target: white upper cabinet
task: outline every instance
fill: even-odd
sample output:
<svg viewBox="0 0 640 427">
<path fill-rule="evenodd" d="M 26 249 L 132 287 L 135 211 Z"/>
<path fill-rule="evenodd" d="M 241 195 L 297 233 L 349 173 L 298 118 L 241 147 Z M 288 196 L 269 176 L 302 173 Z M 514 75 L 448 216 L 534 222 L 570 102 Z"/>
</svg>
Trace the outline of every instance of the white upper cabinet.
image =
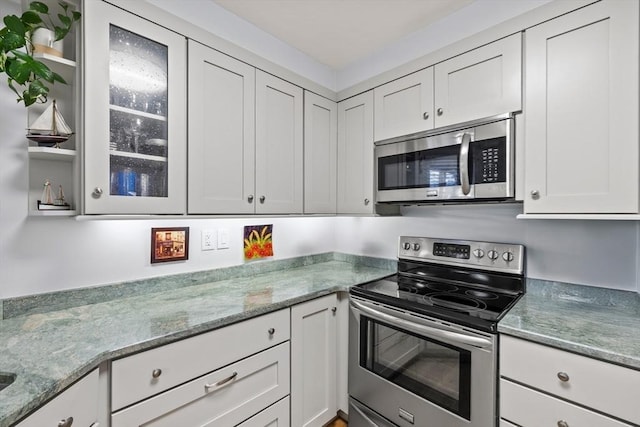
<svg viewBox="0 0 640 427">
<path fill-rule="evenodd" d="M 338 213 L 355 214 L 374 214 L 373 192 L 374 188 L 374 155 L 373 132 L 373 91 L 369 91 L 338 103 L 338 144 L 337 209 Z"/>
<path fill-rule="evenodd" d="M 219 213 L 253 213 L 255 204 L 254 190 L 255 180 L 254 164 L 255 154 L 255 68 L 196 42 L 189 41 L 189 125 L 188 212 L 196 214 Z"/>
<path fill-rule="evenodd" d="M 522 34 L 518 33 L 473 50 L 435 65 L 435 124 L 436 128 L 521 110 L 522 77 Z"/>
<path fill-rule="evenodd" d="M 374 89 L 375 127 L 374 135 L 376 141 L 382 140 L 398 136 L 432 129 L 434 125 L 433 112 L 433 66 L 423 70 L 385 84 Z"/>
<path fill-rule="evenodd" d="M 184 213 L 186 206 L 186 38 L 102 1 L 84 2 L 83 18 L 84 36 L 84 180 L 84 212 L 90 214 L 105 214 Z"/>
<path fill-rule="evenodd" d="M 639 174 L 638 125 L 639 3 L 635 1 L 601 1 L 532 28 L 526 32 L 525 83 L 525 213 L 638 213 Z"/>
<path fill-rule="evenodd" d="M 375 107 L 375 141 L 381 140 L 489 117 L 499 114 L 520 111 L 522 107 L 522 57 L 521 34 L 518 33 L 457 56 L 374 89 Z"/>
<path fill-rule="evenodd" d="M 256 180 L 256 213 L 274 214 L 285 213 L 303 213 L 303 90 L 299 87 L 259 70 L 256 73 L 256 158 L 255 162 Z"/>
<path fill-rule="evenodd" d="M 337 135 L 337 104 L 332 101 L 305 90 L 304 128 L 304 212 L 320 214 L 327 213 L 336 213 L 336 195 Z"/>
</svg>

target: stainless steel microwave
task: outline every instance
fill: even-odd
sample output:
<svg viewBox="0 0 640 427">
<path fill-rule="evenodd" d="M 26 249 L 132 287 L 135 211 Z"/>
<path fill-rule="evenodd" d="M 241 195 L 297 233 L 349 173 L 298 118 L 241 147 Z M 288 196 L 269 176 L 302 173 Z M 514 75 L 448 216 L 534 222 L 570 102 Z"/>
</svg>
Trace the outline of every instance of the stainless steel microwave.
<svg viewBox="0 0 640 427">
<path fill-rule="evenodd" d="M 375 147 L 376 203 L 418 204 L 434 202 L 441 203 L 475 201 L 499 201 L 512 200 L 515 194 L 514 177 L 514 119 L 512 115 L 501 115 L 479 121 L 471 122 L 456 126 L 418 133 L 376 142 Z"/>
</svg>

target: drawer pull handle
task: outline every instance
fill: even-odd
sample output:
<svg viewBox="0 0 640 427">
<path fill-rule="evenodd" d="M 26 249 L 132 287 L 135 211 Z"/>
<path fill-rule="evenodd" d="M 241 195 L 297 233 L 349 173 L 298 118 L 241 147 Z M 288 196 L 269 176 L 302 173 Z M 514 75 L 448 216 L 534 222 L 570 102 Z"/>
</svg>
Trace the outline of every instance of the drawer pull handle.
<svg viewBox="0 0 640 427">
<path fill-rule="evenodd" d="M 569 425 L 566 421 L 562 420 L 561 420 L 557 422 L 557 426 L 560 427 L 569 427 Z"/>
<path fill-rule="evenodd" d="M 274 335 L 275 333 L 275 329 L 273 328 L 269 328 L 268 331 L 269 335 Z"/>
<path fill-rule="evenodd" d="M 564 372 L 558 372 L 557 375 L 558 379 L 559 379 L 563 382 L 568 382 L 569 380 L 570 379 L 568 374 Z"/>
<path fill-rule="evenodd" d="M 161 376 L 162 372 L 162 370 L 160 369 L 154 369 L 152 372 L 152 377 L 155 378 L 159 378 Z"/>
<path fill-rule="evenodd" d="M 332 313 L 333 313 L 335 314 L 337 310 L 337 307 L 332 307 L 331 309 Z"/>
<path fill-rule="evenodd" d="M 233 374 L 228 377 L 217 382 L 212 384 L 205 384 L 205 389 L 209 389 L 222 386 L 223 385 L 233 380 L 237 377 L 238 373 L 237 372 L 233 372 Z"/>
<path fill-rule="evenodd" d="M 58 424 L 58 427 L 71 427 L 73 423 L 73 417 L 69 417 L 69 418 L 61 420 Z"/>
</svg>

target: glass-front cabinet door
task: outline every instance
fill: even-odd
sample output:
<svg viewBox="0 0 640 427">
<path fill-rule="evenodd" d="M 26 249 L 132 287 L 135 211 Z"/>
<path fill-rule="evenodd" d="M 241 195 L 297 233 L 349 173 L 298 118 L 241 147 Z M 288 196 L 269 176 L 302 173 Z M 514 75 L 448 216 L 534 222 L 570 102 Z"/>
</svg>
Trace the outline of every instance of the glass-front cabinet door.
<svg viewBox="0 0 640 427">
<path fill-rule="evenodd" d="M 102 2 L 86 2 L 84 14 L 85 23 L 84 46 L 84 120 L 85 126 L 84 211 L 88 214 L 148 214 L 185 213 L 186 202 L 186 40 L 181 36 L 145 20 Z"/>
</svg>

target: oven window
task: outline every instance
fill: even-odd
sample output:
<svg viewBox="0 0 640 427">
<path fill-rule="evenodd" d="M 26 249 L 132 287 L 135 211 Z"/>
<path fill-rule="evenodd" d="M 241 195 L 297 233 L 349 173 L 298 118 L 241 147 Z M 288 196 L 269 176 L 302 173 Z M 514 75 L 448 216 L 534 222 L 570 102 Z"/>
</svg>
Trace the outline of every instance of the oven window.
<svg viewBox="0 0 640 427">
<path fill-rule="evenodd" d="M 471 355 L 469 351 L 444 343 L 417 335 L 369 318 L 361 315 L 360 329 L 360 366 L 409 391 L 453 413 L 470 421 L 470 399 Z"/>
</svg>

